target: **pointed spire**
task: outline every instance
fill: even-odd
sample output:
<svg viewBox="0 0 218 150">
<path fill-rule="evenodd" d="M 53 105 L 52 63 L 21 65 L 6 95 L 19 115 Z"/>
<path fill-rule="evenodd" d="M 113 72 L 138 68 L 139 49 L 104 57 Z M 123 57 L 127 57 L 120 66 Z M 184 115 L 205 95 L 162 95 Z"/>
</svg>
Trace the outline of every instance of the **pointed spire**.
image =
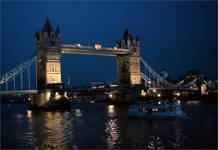
<svg viewBox="0 0 218 150">
<path fill-rule="evenodd" d="M 48 17 L 45 18 L 45 23 L 43 27 L 43 31 L 46 32 L 51 33 L 49 32 L 53 31 L 53 29 L 49 21 Z"/>
<path fill-rule="evenodd" d="M 130 34 L 128 29 L 125 29 L 123 37 L 123 38 L 127 43 L 127 39 L 128 40 L 132 41 L 133 39 L 131 34 Z"/>
<path fill-rule="evenodd" d="M 127 39 L 129 34 L 129 33 L 128 29 L 125 29 L 123 37 L 123 39 Z"/>
</svg>

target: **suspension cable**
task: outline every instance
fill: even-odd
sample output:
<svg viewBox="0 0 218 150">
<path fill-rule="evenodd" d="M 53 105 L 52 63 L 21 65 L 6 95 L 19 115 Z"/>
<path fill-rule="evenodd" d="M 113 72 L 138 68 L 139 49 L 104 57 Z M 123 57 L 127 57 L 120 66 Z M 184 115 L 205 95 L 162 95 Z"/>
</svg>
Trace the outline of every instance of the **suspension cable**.
<svg viewBox="0 0 218 150">
<path fill-rule="evenodd" d="M 15 68 L 8 72 L 2 76 L 1 75 L 0 81 L 0 85 L 5 84 L 7 85 L 9 81 L 13 79 L 14 81 L 14 88 L 15 86 L 15 78 L 19 73 L 22 74 L 23 74 L 23 71 L 33 64 L 34 61 L 35 63 L 36 57 L 33 57 L 33 58 L 21 64 Z M 21 87 L 22 89 L 22 86 Z"/>
</svg>

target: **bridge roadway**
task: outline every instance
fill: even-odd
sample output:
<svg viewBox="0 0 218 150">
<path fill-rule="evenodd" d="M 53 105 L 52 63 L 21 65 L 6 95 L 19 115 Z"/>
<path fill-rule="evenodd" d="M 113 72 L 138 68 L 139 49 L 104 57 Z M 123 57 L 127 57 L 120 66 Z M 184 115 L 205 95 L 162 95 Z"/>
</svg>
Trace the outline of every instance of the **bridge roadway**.
<svg viewBox="0 0 218 150">
<path fill-rule="evenodd" d="M 109 56 L 113 56 L 129 54 L 130 52 L 130 50 L 128 49 L 124 49 L 113 47 L 115 48 L 103 47 L 97 48 L 97 49 L 93 46 L 82 46 L 80 45 L 78 46 L 74 44 L 62 44 L 61 47 L 61 51 L 62 53 L 77 54 L 94 55 Z"/>
<path fill-rule="evenodd" d="M 14 91 L 0 91 L 0 95 L 6 95 L 21 94 L 34 94 L 38 93 L 38 90 L 18 90 Z M 94 89 L 90 88 L 80 89 L 72 89 L 71 91 L 75 92 L 78 91 L 88 91 L 101 90 L 108 91 L 122 89 L 126 89 L 123 87 L 111 87 L 109 88 L 100 88 Z M 147 90 L 151 90 L 166 91 L 195 91 L 198 89 L 182 88 L 150 88 Z"/>
<path fill-rule="evenodd" d="M 34 94 L 38 93 L 38 90 L 18 90 L 14 91 L 0 91 L 0 95 L 7 95 L 20 94 Z"/>
<path fill-rule="evenodd" d="M 155 88 L 150 88 L 147 90 L 153 90 L 166 91 L 196 91 L 199 89 L 195 88 L 178 88 L 180 87 L 176 88 L 161 88 L 153 87 Z"/>
</svg>

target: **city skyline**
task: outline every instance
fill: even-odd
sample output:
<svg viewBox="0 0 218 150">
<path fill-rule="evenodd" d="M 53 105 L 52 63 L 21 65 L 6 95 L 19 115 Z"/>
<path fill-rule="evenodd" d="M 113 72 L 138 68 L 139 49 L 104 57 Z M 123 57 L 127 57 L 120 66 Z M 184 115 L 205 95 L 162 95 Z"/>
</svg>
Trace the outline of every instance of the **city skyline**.
<svg viewBox="0 0 218 150">
<path fill-rule="evenodd" d="M 42 28 L 46 16 L 49 17 L 50 21 L 55 29 L 57 24 L 60 26 L 62 43 L 70 43 L 93 44 L 98 42 L 106 46 L 113 46 L 117 40 L 122 38 L 124 31 L 127 27 L 133 36 L 139 36 L 141 47 L 141 55 L 159 74 L 162 68 L 167 71 L 170 77 L 175 78 L 184 74 L 187 70 L 197 69 L 208 77 L 216 79 L 217 73 L 217 56 L 216 15 L 217 2 L 87 2 L 29 2 L 2 2 L 2 18 L 1 60 L 1 75 L 16 67 L 19 64 L 30 58 L 34 53 L 34 35 L 36 30 Z M 62 55 L 63 82 L 67 83 L 67 79 L 70 75 L 72 85 L 82 84 L 92 81 L 116 82 L 116 62 L 115 58 L 106 57 L 90 56 Z"/>
</svg>

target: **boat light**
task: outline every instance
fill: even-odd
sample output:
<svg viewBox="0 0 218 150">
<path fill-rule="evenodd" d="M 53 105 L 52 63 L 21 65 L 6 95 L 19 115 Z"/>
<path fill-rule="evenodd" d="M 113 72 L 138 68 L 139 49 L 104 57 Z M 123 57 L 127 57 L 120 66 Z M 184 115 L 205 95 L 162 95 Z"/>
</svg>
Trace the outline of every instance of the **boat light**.
<svg viewBox="0 0 218 150">
<path fill-rule="evenodd" d="M 161 97 L 161 96 L 160 92 L 158 95 L 157 93 L 157 97 Z"/>
<path fill-rule="evenodd" d="M 160 100 L 158 103 L 159 104 L 161 104 Z"/>
<path fill-rule="evenodd" d="M 156 89 L 153 89 L 153 92 L 156 93 Z"/>
</svg>

